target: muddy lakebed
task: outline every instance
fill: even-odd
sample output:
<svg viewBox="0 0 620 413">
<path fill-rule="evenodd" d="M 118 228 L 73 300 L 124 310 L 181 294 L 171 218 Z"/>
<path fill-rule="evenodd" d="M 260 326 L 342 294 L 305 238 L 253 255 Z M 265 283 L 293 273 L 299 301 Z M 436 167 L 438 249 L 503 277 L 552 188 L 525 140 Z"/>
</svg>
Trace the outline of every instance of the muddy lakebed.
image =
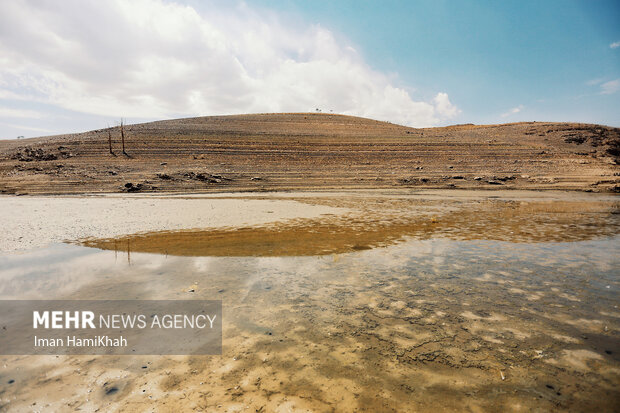
<svg viewBox="0 0 620 413">
<path fill-rule="evenodd" d="M 329 411 L 617 411 L 620 402 L 620 197 L 609 195 L 555 192 L 429 191 L 418 192 L 360 191 L 340 193 L 306 193 L 218 196 L 227 210 L 248 200 L 265 202 L 263 214 L 253 223 L 227 221 L 225 225 L 140 231 L 105 237 L 97 230 L 79 232 L 80 236 L 29 249 L 8 249 L 0 254 L 0 299 L 215 299 L 223 302 L 223 352 L 221 356 L 0 356 L 0 411 L 249 411 L 254 412 Z M 284 214 L 279 203 L 317 210 L 313 213 Z M 19 202 L 28 204 L 28 197 L 19 197 Z M 11 219 L 5 207 L 2 219 Z M 5 206 L 16 198 L 4 198 Z"/>
</svg>

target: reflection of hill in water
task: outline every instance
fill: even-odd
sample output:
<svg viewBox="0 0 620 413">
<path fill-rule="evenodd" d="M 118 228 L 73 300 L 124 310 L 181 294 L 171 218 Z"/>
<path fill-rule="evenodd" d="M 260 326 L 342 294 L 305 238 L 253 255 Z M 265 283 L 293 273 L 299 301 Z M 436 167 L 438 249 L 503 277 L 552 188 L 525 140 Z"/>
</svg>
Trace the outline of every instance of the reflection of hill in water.
<svg viewBox="0 0 620 413">
<path fill-rule="evenodd" d="M 90 239 L 81 241 L 82 245 L 109 250 L 153 253 L 183 256 L 302 256 L 344 253 L 390 245 L 406 238 L 428 239 L 441 237 L 458 240 L 496 240 L 523 243 L 581 241 L 620 233 L 620 216 L 617 202 L 528 201 L 478 200 L 461 202 L 402 199 L 395 200 L 371 198 L 362 200 L 319 199 L 314 201 L 335 206 L 355 207 L 359 212 L 343 217 L 330 217 L 323 219 L 290 221 L 283 224 L 248 228 L 170 231 L 136 234 L 110 239 Z"/>
</svg>

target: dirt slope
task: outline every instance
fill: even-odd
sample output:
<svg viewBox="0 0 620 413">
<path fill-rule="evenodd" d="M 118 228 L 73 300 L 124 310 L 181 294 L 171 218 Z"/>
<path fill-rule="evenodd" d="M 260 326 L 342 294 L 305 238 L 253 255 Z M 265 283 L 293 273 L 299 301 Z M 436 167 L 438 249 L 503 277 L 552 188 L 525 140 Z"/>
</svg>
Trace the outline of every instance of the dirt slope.
<svg viewBox="0 0 620 413">
<path fill-rule="evenodd" d="M 69 193 L 139 191 L 185 192 L 349 188 L 489 188 L 566 189 L 596 191 L 619 191 L 620 129 L 588 124 L 538 122 L 480 126 L 462 125 L 439 128 L 417 129 L 356 117 L 326 114 L 265 114 L 190 118 L 125 126 L 127 156 L 121 152 L 120 128 L 111 128 L 114 156 L 108 152 L 108 129 L 76 134 L 18 140 L 0 141 L 0 191 L 4 193 Z"/>
</svg>

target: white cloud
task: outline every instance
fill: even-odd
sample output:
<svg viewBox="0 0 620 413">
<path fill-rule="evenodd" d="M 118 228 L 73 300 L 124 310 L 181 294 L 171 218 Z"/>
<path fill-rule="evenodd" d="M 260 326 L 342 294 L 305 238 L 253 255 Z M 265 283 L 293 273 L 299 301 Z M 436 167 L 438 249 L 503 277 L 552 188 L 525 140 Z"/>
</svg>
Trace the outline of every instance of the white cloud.
<svg viewBox="0 0 620 413">
<path fill-rule="evenodd" d="M 0 107 L 0 118 L 31 118 L 38 119 L 46 116 L 44 114 L 37 111 L 25 109 L 16 109 L 5 107 Z"/>
<path fill-rule="evenodd" d="M 24 130 L 36 132 L 47 133 L 53 132 L 50 130 L 45 128 L 41 128 L 24 125 L 8 123 L 1 122 L 0 124 L 19 130 Z"/>
<path fill-rule="evenodd" d="M 619 47 L 620 47 L 620 41 L 617 41 L 612 43 L 608 46 L 612 49 L 615 49 Z"/>
<path fill-rule="evenodd" d="M 447 93 L 438 93 L 433 100 L 434 105 L 437 112 L 440 116 L 447 118 L 451 118 L 461 113 L 461 110 L 454 106 L 450 101 Z"/>
<path fill-rule="evenodd" d="M 600 93 L 605 95 L 610 94 L 617 93 L 620 89 L 620 79 L 616 79 L 601 84 L 600 87 L 601 87 L 601 91 Z"/>
<path fill-rule="evenodd" d="M 524 105 L 520 105 L 518 106 L 513 108 L 506 112 L 500 115 L 503 118 L 516 114 L 520 112 L 524 109 Z"/>
<path fill-rule="evenodd" d="M 351 45 L 339 40 L 328 30 L 318 25 L 308 26 L 282 22 L 277 15 L 253 10 L 242 3 L 237 8 L 208 7 L 203 14 L 191 7 L 161 0 L 68 1 L 40 0 L 24 0 L 0 3 L 0 95 L 22 100 L 48 103 L 67 109 L 96 115 L 153 118 L 235 113 L 309 111 L 316 107 L 340 113 L 364 116 L 415 126 L 431 126 L 454 117 L 461 111 L 450 103 L 447 93 L 439 93 L 429 102 L 414 100 L 408 92 L 394 84 L 390 77 L 369 67 Z"/>
</svg>

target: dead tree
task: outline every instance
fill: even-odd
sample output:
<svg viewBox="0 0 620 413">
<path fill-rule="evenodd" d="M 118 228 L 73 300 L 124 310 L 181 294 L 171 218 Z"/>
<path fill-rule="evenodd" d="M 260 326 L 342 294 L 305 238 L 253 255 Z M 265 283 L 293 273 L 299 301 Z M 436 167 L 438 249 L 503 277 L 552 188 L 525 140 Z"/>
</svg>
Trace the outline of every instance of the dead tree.
<svg viewBox="0 0 620 413">
<path fill-rule="evenodd" d="M 125 150 L 125 143 L 124 126 L 123 121 L 121 118 L 120 127 L 121 134 L 122 148 L 122 152 L 124 155 L 129 157 L 129 156 Z"/>
<path fill-rule="evenodd" d="M 108 134 L 109 151 L 111 155 L 116 156 L 113 151 L 112 148 L 112 142 L 111 129 L 108 124 L 108 130 L 107 128 Z"/>
</svg>

